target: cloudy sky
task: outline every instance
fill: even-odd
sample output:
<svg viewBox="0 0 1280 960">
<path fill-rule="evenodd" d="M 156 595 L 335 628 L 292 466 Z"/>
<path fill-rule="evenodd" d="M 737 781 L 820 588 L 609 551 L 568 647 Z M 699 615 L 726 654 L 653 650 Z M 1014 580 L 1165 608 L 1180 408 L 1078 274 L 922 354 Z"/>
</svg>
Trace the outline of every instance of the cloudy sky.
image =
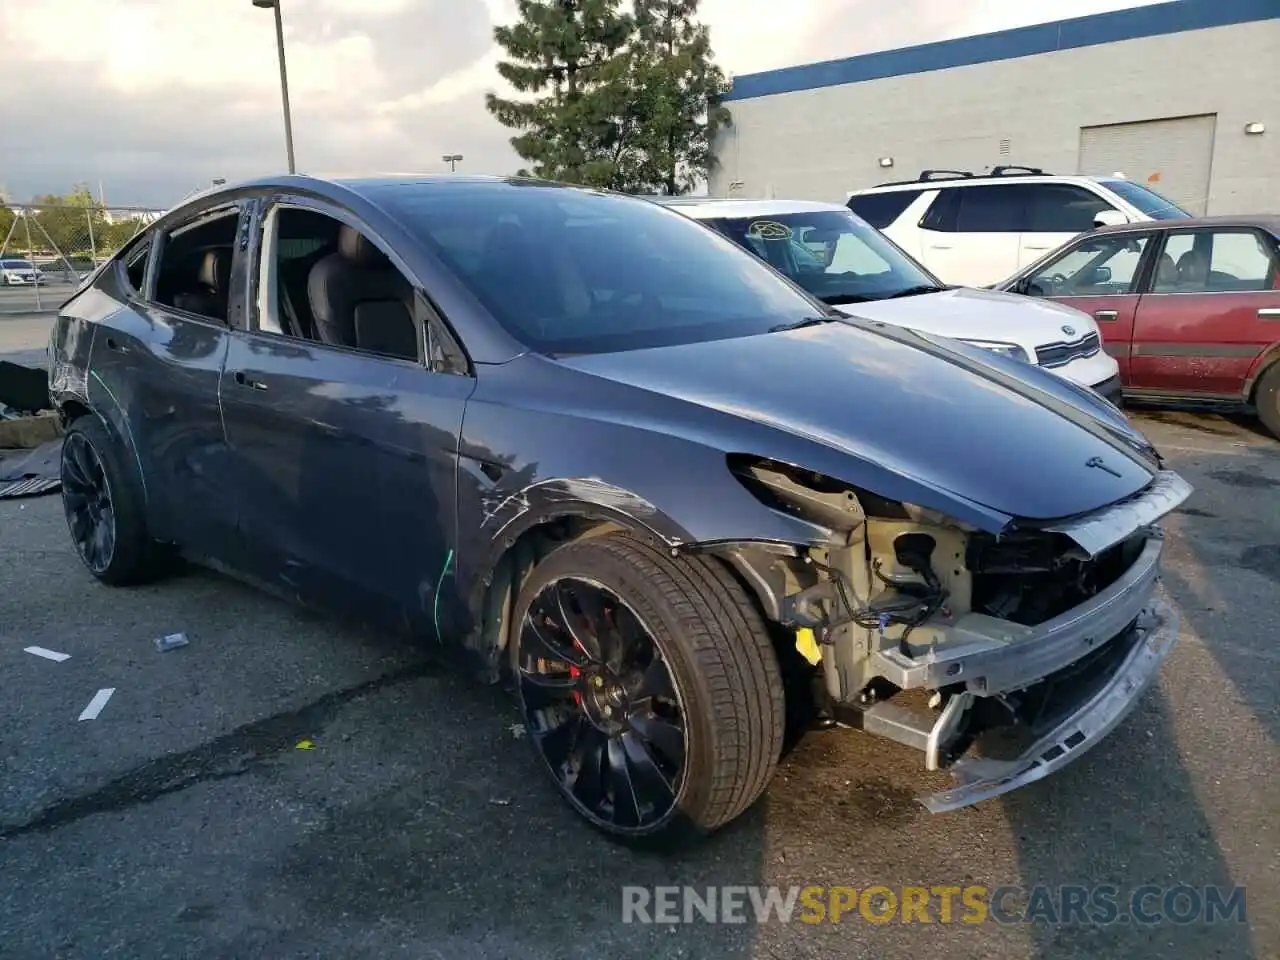
<svg viewBox="0 0 1280 960">
<path fill-rule="evenodd" d="M 217 177 L 236 179 L 285 169 L 275 38 L 271 13 L 240 0 L 4 0 L 0 5 L 0 185 L 19 203 L 38 193 L 65 191 L 80 181 L 104 186 L 108 205 L 168 205 Z M 483 93 L 498 87 L 491 27 L 514 19 L 515 0 L 282 0 L 298 168 L 311 174 L 439 170 L 443 153 L 463 153 L 468 172 L 505 174 L 520 166 L 507 141 L 511 133 L 493 122 L 483 107 Z M 1132 6 L 1141 0 L 731 0 L 703 0 L 702 8 L 721 66 L 738 74 Z"/>
</svg>

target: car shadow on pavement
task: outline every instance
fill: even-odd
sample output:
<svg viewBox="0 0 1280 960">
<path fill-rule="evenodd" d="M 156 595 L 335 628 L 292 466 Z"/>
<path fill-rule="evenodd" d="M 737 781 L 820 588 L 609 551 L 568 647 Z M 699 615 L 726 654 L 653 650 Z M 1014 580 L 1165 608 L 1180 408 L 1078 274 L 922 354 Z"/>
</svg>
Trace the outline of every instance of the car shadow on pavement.
<svg viewBox="0 0 1280 960">
<path fill-rule="evenodd" d="M 1021 893 L 1010 893 L 1001 908 L 1008 914 L 1021 914 L 1035 944 L 1034 956 L 1055 959 L 1121 957 L 1131 960 L 1166 960 L 1170 957 L 1227 957 L 1244 960 L 1257 957 L 1250 925 L 1234 918 L 1178 922 L 1166 917 L 1185 918 L 1209 900 L 1206 888 L 1218 888 L 1226 903 L 1239 880 L 1227 863 L 1201 793 L 1181 758 L 1171 705 L 1163 690 L 1155 687 L 1123 725 L 1089 755 L 1050 778 L 1006 796 L 1001 802 L 1016 840 Z M 1083 915 L 1067 913 L 1065 888 L 1082 888 L 1090 899 Z M 1166 900 L 1169 891 L 1182 885 L 1193 889 L 1173 903 Z M 1246 891 L 1246 918 L 1258 905 L 1249 903 Z M 1117 909 L 1114 915 L 1103 906 L 1108 899 Z"/>
</svg>

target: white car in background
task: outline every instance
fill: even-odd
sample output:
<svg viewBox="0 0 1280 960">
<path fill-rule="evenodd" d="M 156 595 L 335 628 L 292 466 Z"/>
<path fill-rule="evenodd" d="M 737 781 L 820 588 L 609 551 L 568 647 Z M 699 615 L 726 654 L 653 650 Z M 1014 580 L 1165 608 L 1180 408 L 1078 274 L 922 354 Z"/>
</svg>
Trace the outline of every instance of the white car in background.
<svg viewBox="0 0 1280 960">
<path fill-rule="evenodd" d="M 961 171 L 923 170 L 918 180 L 890 183 L 848 193 L 846 206 L 890 238 L 947 283 L 975 286 L 993 286 L 1084 232 L 1100 227 L 1141 221 L 1188 218 L 1191 214 L 1143 185 L 1118 177 L 1063 176 L 1047 174 L 1035 168 L 996 166 L 988 176 Z"/>
<path fill-rule="evenodd" d="M 18 259 L 0 259 L 0 284 L 9 286 L 26 285 L 43 285 L 46 281 L 45 274 L 28 260 Z"/>
<path fill-rule="evenodd" d="M 1121 394 L 1117 361 L 1103 350 L 1097 323 L 1087 313 L 1055 303 L 1001 292 L 946 286 L 887 238 L 841 205 L 809 201 L 745 200 L 680 197 L 654 199 L 705 223 L 749 250 L 832 307 L 858 317 L 952 338 L 1042 367 L 1118 403 Z"/>
</svg>

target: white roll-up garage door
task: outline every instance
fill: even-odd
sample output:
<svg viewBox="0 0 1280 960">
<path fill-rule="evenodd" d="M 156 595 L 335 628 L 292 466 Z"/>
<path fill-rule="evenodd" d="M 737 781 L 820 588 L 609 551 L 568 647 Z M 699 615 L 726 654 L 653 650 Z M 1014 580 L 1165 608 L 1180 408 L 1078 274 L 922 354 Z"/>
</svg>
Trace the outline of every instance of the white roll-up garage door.
<svg viewBox="0 0 1280 960">
<path fill-rule="evenodd" d="M 1079 163 L 1079 173 L 1094 176 L 1108 176 L 1118 173 L 1135 182 L 1149 186 L 1195 215 L 1205 215 L 1212 206 L 1209 187 L 1216 122 L 1216 114 L 1081 128 Z"/>
</svg>

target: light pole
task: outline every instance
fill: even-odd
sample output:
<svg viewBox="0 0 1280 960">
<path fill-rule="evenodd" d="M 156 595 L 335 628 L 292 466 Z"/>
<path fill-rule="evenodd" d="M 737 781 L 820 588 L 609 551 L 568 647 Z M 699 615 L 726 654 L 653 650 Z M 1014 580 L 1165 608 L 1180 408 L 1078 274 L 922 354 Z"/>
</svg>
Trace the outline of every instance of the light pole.
<svg viewBox="0 0 1280 960">
<path fill-rule="evenodd" d="M 254 7 L 274 10 L 283 110 L 289 174 L 296 173 L 291 123 L 291 115 L 288 90 L 285 53 L 280 0 L 252 0 Z"/>
<path fill-rule="evenodd" d="M 463 155 L 459 154 L 449 154 L 442 157 L 443 162 L 449 163 L 451 172 L 455 172 L 457 163 L 463 161 Z"/>
</svg>

